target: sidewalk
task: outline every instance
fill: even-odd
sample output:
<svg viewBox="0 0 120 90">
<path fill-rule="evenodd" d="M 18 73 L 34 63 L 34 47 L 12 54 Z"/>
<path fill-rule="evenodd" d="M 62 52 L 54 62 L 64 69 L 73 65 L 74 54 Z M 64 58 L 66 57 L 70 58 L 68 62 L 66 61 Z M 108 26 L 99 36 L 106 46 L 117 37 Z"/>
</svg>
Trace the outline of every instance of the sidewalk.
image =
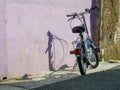
<svg viewBox="0 0 120 90">
<path fill-rule="evenodd" d="M 73 67 L 69 67 L 61 69 L 57 71 L 49 72 L 51 71 L 44 72 L 39 75 L 33 76 L 29 76 L 19 79 L 5 80 L 7 81 L 0 82 L 0 90 L 31 90 L 35 88 L 39 87 L 53 83 L 58 82 L 69 79 L 75 78 L 80 76 L 80 74 L 77 65 L 76 67 L 73 72 Z M 113 63 L 104 62 L 100 62 L 100 64 L 98 68 L 94 69 L 89 69 L 87 70 L 87 74 L 90 74 L 99 72 L 108 70 L 116 66 L 120 65 L 120 63 L 115 62 Z"/>
</svg>

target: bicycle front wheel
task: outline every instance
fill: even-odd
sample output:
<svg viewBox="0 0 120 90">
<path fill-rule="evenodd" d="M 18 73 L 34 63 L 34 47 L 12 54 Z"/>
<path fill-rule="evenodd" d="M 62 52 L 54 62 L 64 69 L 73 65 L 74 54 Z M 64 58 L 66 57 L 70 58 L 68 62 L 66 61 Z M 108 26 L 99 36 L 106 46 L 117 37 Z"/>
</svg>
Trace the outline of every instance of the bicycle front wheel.
<svg viewBox="0 0 120 90">
<path fill-rule="evenodd" d="M 91 47 L 93 46 L 89 46 L 89 50 L 88 59 L 89 63 L 92 68 L 96 68 L 99 64 L 99 62 L 98 53 L 95 51 L 96 50 Z"/>
</svg>

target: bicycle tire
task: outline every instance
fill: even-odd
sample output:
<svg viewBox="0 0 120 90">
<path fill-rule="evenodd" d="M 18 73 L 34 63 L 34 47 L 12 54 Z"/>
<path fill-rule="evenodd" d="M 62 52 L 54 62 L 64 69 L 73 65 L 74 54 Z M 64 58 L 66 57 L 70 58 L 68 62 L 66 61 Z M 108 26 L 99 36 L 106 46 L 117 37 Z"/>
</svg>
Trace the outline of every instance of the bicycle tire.
<svg viewBox="0 0 120 90">
<path fill-rule="evenodd" d="M 86 72 L 87 66 L 85 58 L 84 59 L 83 47 L 81 49 L 80 57 L 77 57 L 77 59 L 79 70 L 81 74 L 82 75 L 86 75 Z"/>
<path fill-rule="evenodd" d="M 99 63 L 99 59 L 98 54 L 95 49 L 93 49 L 91 45 L 90 47 L 89 45 L 90 53 L 93 53 L 88 57 L 90 57 L 89 60 L 88 60 L 91 67 L 94 68 L 98 67 Z M 94 65 L 93 63 L 94 61 Z"/>
</svg>

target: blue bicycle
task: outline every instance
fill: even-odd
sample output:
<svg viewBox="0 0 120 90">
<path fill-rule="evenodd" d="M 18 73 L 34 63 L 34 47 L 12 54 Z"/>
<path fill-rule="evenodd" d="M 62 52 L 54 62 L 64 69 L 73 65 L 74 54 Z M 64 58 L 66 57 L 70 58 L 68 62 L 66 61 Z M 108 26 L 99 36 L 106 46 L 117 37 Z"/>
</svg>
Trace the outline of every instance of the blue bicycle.
<svg viewBox="0 0 120 90">
<path fill-rule="evenodd" d="M 72 30 L 73 33 L 79 33 L 79 38 L 76 39 L 78 40 L 76 40 L 72 43 L 76 43 L 76 47 L 75 50 L 70 51 L 70 54 L 75 54 L 77 63 L 78 63 L 79 70 L 81 74 L 81 75 L 85 75 L 86 73 L 86 71 L 89 65 L 90 66 L 93 68 L 96 68 L 99 64 L 99 59 L 98 55 L 99 51 L 99 47 L 98 49 L 94 44 L 92 40 L 89 36 L 89 34 L 86 23 L 85 16 L 83 15 L 88 14 L 94 11 L 97 7 L 96 7 L 89 9 L 85 9 L 85 12 L 79 13 L 74 13 L 66 16 L 68 17 L 72 17 L 71 18 L 67 20 L 72 22 L 73 19 L 78 18 L 76 19 L 80 20 L 81 24 L 78 26 L 73 27 Z M 84 36 L 85 34 L 87 38 L 84 38 Z"/>
</svg>

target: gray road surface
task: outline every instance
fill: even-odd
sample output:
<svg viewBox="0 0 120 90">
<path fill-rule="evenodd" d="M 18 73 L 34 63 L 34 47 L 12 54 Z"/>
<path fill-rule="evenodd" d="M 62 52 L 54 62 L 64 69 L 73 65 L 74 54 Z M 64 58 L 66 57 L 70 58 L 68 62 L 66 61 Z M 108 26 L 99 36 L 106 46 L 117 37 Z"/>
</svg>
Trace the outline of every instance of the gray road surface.
<svg viewBox="0 0 120 90">
<path fill-rule="evenodd" d="M 103 71 L 91 74 L 84 76 L 80 76 L 73 79 L 68 80 L 60 82 L 45 86 L 39 88 L 31 89 L 34 90 L 120 90 L 120 65 L 118 66 L 113 68 L 106 71 Z"/>
</svg>

